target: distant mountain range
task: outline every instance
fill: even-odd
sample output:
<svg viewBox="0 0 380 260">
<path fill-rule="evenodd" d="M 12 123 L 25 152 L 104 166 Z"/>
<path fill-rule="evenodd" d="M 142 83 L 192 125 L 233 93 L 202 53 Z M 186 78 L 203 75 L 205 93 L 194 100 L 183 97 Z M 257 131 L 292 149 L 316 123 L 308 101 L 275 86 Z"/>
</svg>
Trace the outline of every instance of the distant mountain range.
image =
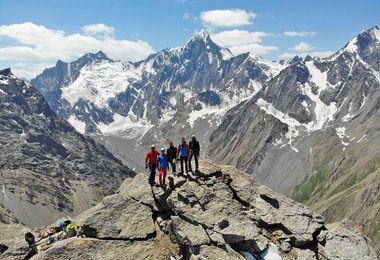
<svg viewBox="0 0 380 260">
<path fill-rule="evenodd" d="M 361 33 L 333 55 L 323 59 L 309 57 L 277 62 L 266 61 L 249 53 L 234 56 L 229 51 L 216 45 L 205 32 L 198 33 L 185 44 L 173 49 L 165 49 L 140 62 L 112 61 L 103 52 L 85 55 L 76 61 L 69 63 L 58 61 L 55 67 L 46 70 L 30 82 L 43 94 L 54 112 L 67 120 L 80 132 L 89 134 L 106 145 L 113 153 L 133 167 L 141 168 L 142 162 L 141 155 L 152 141 L 163 145 L 169 140 L 196 133 L 201 142 L 203 154 L 220 163 L 231 164 L 250 173 L 259 181 L 277 191 L 287 194 L 318 209 L 330 221 L 348 217 L 362 224 L 374 240 L 379 242 L 379 151 L 379 124 L 380 90 L 380 29 L 376 26 Z"/>
<path fill-rule="evenodd" d="M 84 136 L 76 131 L 67 121 L 55 115 L 41 94 L 31 85 L 15 77 L 10 70 L 0 70 L 0 143 L 1 147 L 0 160 L 0 219 L 0 223 L 9 223 L 20 222 L 28 226 L 39 226 L 48 224 L 63 216 L 69 215 L 73 216 L 91 207 L 97 203 L 105 196 L 113 193 L 126 177 L 134 176 L 134 174 L 101 145 L 97 144 L 92 138 Z"/>
</svg>

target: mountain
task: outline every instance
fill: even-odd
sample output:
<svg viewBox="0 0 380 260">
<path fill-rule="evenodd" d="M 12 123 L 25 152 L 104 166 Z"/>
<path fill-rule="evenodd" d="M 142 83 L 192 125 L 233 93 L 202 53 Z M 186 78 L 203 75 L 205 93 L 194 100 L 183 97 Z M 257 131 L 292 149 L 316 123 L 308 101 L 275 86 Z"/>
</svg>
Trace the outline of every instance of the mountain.
<svg viewBox="0 0 380 260">
<path fill-rule="evenodd" d="M 379 27 L 376 26 L 361 33 L 333 55 L 325 59 L 296 57 L 290 61 L 269 62 L 248 53 L 234 56 L 226 49 L 217 46 L 207 34 L 200 32 L 183 45 L 161 51 L 140 62 L 112 61 L 103 54 L 101 59 L 88 59 L 84 66 L 63 74 L 66 81 L 56 81 L 57 66 L 45 71 L 32 81 L 44 95 L 50 105 L 62 108 L 53 111 L 66 118 L 79 131 L 91 135 L 106 146 L 116 155 L 134 168 L 142 169 L 144 156 L 149 144 L 154 143 L 165 147 L 168 140 L 177 141 L 181 136 L 188 137 L 195 132 L 201 144 L 202 157 L 208 157 L 219 163 L 230 164 L 251 173 L 258 181 L 283 194 L 289 194 L 294 198 L 315 208 L 330 222 L 347 217 L 362 225 L 379 248 L 379 222 L 378 143 L 378 120 L 380 72 L 379 64 Z M 42 82 L 58 82 L 52 91 Z M 71 68 L 79 61 L 65 65 Z M 86 54 L 83 58 L 97 54 Z"/>
<path fill-rule="evenodd" d="M 196 130 L 200 133 L 200 141 L 206 146 L 211 130 L 216 128 L 220 119 L 228 109 L 258 92 L 266 82 L 276 74 L 286 63 L 264 61 L 248 53 L 235 56 L 226 49 L 220 47 L 213 42 L 209 35 L 204 32 L 198 32 L 187 43 L 176 48 L 168 48 L 150 56 L 146 59 L 135 63 L 124 61 L 112 61 L 101 52 L 97 54 L 87 54 L 73 63 L 63 63 L 59 61 L 55 67 L 46 70 L 31 81 L 42 93 L 55 113 L 65 118 L 81 133 L 91 134 L 100 141 L 131 165 L 142 168 L 142 160 L 134 155 L 143 153 L 146 145 L 151 142 L 163 143 L 170 139 L 176 140 L 183 136 L 188 136 Z"/>
<path fill-rule="evenodd" d="M 28 226 L 36 226 L 45 225 L 62 216 L 78 214 L 92 206 L 105 196 L 113 193 L 124 179 L 134 174 L 101 145 L 97 144 L 94 140 L 79 133 L 65 120 L 56 116 L 40 93 L 30 84 L 15 77 L 10 69 L 0 70 L 0 142 L 1 146 L 0 161 L 0 186 L 2 190 L 0 194 L 0 221 L 6 223 L 19 222 Z"/>
<path fill-rule="evenodd" d="M 380 208 L 379 155 L 380 79 L 380 27 L 374 27 L 361 33 L 333 55 L 324 59 L 307 57 L 291 64 L 266 84 L 257 95 L 233 108 L 226 114 L 217 130 L 211 134 L 209 155 L 217 161 L 233 165 L 252 173 L 259 182 L 311 206 L 326 217 L 329 222 L 335 221 L 348 217 L 361 224 L 379 248 Z"/>
<path fill-rule="evenodd" d="M 142 173 L 123 182 L 117 193 L 105 198 L 99 204 L 77 216 L 73 221 L 86 238 L 76 237 L 55 242 L 51 248 L 38 254 L 38 259 L 66 259 L 70 258 L 101 259 L 122 259 L 127 257 L 131 259 L 289 259 L 359 259 L 372 260 L 377 259 L 376 253 L 370 242 L 353 223 L 347 220 L 337 223 L 326 225 L 322 216 L 315 213 L 305 206 L 270 190 L 256 182 L 252 177 L 229 166 L 219 166 L 207 161 L 200 161 L 200 168 L 202 172 L 171 178 L 167 190 L 157 186 L 150 187 L 146 176 Z M 11 241 L 0 238 L 0 243 L 5 243 L 2 259 L 22 259 L 26 253 L 24 239 L 18 235 Z M 52 227 L 48 227 L 31 231 L 39 237 Z M 2 227 L 9 237 L 13 236 L 11 230 Z"/>
</svg>

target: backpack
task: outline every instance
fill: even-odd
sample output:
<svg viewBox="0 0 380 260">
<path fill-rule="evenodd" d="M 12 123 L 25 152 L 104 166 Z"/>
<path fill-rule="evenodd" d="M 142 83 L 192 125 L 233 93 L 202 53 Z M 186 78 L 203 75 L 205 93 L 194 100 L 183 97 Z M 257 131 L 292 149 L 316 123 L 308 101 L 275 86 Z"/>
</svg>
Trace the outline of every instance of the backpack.
<svg viewBox="0 0 380 260">
<path fill-rule="evenodd" d="M 68 223 L 66 230 L 67 230 L 66 235 L 67 239 L 68 238 L 76 236 L 76 232 L 74 223 L 70 223 L 69 225 Z"/>
</svg>

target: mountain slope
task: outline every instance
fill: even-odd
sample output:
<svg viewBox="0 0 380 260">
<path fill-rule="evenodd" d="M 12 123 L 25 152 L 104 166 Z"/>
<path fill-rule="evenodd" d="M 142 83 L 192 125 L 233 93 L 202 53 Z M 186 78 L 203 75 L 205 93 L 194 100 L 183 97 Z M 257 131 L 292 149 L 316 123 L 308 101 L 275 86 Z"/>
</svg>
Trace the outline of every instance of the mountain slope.
<svg viewBox="0 0 380 260">
<path fill-rule="evenodd" d="M 46 225 L 58 217 L 76 214 L 92 206 L 104 196 L 112 193 L 125 178 L 134 174 L 102 146 L 98 144 L 92 139 L 79 134 L 70 124 L 55 115 L 41 94 L 31 85 L 17 78 L 11 73 L 10 69 L 0 71 L 0 142 L 1 146 L 0 163 L 0 186 L 3 190 L 0 194 L 0 205 L 9 211 L 11 217 L 5 215 L 4 222 L 15 222 L 14 218 L 26 225 L 31 226 Z M 7 218 L 13 219 L 12 221 L 7 221 Z"/>
<path fill-rule="evenodd" d="M 235 165 L 239 168 L 252 171 L 258 181 L 283 193 L 291 193 L 294 198 L 314 207 L 330 221 L 335 221 L 347 216 L 363 225 L 367 233 L 372 237 L 379 248 L 380 240 L 378 236 L 379 224 L 379 153 L 377 148 L 380 142 L 379 137 L 380 74 L 378 65 L 380 58 L 380 30 L 378 26 L 361 33 L 335 54 L 325 59 L 306 58 L 293 63 L 282 71 L 265 86 L 263 90 L 250 100 L 239 105 L 227 113 L 219 128 L 211 135 L 210 156 L 216 160 Z M 236 152 L 230 154 L 231 149 Z"/>
</svg>

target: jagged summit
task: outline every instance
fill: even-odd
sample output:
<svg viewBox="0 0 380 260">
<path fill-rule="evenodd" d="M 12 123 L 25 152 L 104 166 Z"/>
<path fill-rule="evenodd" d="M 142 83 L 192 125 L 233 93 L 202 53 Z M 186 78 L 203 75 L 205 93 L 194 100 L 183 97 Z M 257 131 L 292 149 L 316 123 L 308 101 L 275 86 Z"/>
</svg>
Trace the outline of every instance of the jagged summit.
<svg viewBox="0 0 380 260">
<path fill-rule="evenodd" d="M 89 62 L 94 62 L 109 61 L 113 61 L 102 51 L 100 50 L 96 53 L 87 53 L 81 57 L 77 59 L 78 60 L 73 62 L 79 62 L 81 63 L 82 61 Z"/>
<path fill-rule="evenodd" d="M 380 30 L 379 26 L 375 26 L 371 28 L 363 31 L 347 43 L 341 50 L 337 51 L 333 57 L 335 57 L 343 53 L 348 53 L 357 54 L 361 55 L 364 52 L 378 53 L 378 52 L 380 48 Z"/>
<path fill-rule="evenodd" d="M 9 77 L 9 76 L 13 75 L 11 71 L 11 68 L 5 68 L 7 69 L 0 70 L 0 75 L 5 77 Z"/>
<path fill-rule="evenodd" d="M 93 59 L 98 60 L 106 60 L 110 59 L 108 57 L 103 51 L 100 50 L 96 53 L 86 53 L 85 56 L 86 56 Z"/>
<path fill-rule="evenodd" d="M 125 180 L 116 194 L 104 198 L 102 202 L 74 218 L 74 222 L 87 238 L 73 238 L 54 243 L 51 248 L 39 254 L 39 259 L 65 259 L 77 256 L 87 259 L 118 259 L 127 256 L 131 259 L 279 259 L 376 259 L 376 254 L 370 243 L 350 221 L 346 221 L 331 225 L 325 225 L 323 218 L 305 206 L 273 192 L 256 182 L 249 176 L 229 166 L 219 166 L 207 161 L 200 161 L 201 172 L 194 174 L 190 173 L 179 177 L 169 177 L 167 189 L 156 186 L 150 187 L 146 176 L 142 172 L 133 178 Z M 24 242 L 22 237 L 9 242 L 3 256 L 10 257 L 20 253 L 20 248 Z M 35 233 L 42 234 L 49 228 L 45 228 Z"/>
<path fill-rule="evenodd" d="M 194 45 L 210 46 L 208 48 L 212 47 L 223 48 L 219 46 L 211 39 L 211 38 L 209 34 L 202 30 L 203 31 L 198 32 L 191 37 L 184 46 L 192 48 Z"/>
<path fill-rule="evenodd" d="M 194 36 L 190 39 L 194 40 L 196 39 L 206 41 L 210 40 L 210 36 L 206 31 L 202 30 L 194 34 Z"/>
</svg>

